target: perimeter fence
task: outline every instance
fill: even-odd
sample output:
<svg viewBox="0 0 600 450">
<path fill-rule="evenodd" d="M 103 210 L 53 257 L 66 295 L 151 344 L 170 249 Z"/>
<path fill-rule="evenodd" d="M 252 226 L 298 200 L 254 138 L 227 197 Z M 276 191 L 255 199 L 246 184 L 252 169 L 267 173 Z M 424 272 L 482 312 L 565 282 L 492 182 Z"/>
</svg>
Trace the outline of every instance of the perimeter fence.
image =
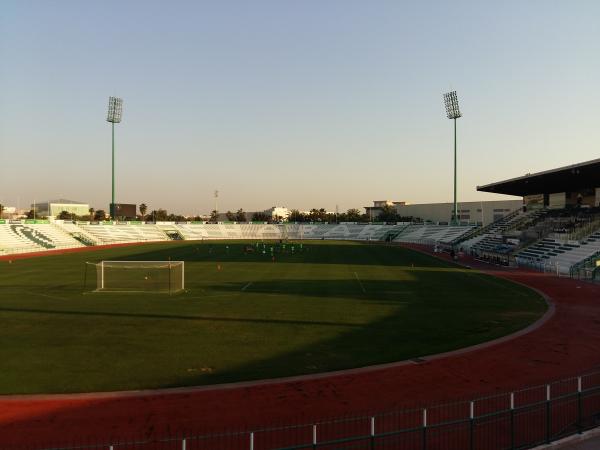
<svg viewBox="0 0 600 450">
<path fill-rule="evenodd" d="M 544 444 L 600 426 L 600 370 L 550 383 L 472 400 L 438 405 L 433 407 L 394 411 L 370 415 L 343 418 L 286 426 L 213 434 L 198 434 L 190 433 L 157 439 L 123 440 L 96 442 L 73 441 L 67 445 L 24 446 L 7 447 L 16 450 L 316 450 L 485 450 L 525 449 Z"/>
</svg>

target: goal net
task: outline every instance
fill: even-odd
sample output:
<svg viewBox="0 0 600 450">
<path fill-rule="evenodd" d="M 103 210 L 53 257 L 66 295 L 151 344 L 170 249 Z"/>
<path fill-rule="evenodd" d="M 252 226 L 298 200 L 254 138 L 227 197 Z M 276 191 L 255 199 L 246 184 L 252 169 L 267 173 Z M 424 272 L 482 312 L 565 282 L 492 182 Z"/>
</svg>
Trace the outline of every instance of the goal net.
<svg viewBox="0 0 600 450">
<path fill-rule="evenodd" d="M 97 282 L 96 291 L 105 292 L 152 292 L 173 293 L 184 290 L 184 261 L 102 261 L 95 264 Z"/>
</svg>

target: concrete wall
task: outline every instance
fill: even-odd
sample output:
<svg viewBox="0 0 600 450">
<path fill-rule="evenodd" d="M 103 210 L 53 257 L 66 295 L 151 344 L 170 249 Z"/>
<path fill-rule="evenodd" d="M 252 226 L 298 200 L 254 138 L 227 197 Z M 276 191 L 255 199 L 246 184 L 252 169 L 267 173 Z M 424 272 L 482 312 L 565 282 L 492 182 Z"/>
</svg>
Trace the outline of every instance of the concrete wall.
<svg viewBox="0 0 600 450">
<path fill-rule="evenodd" d="M 479 202 L 459 202 L 458 205 L 459 216 L 462 223 L 480 223 L 486 225 L 508 214 L 513 211 L 522 207 L 522 199 L 516 200 L 487 201 Z M 435 203 L 431 204 L 397 205 L 396 209 L 401 216 L 419 218 L 425 221 L 440 222 L 449 222 L 452 214 L 453 203 Z"/>
</svg>

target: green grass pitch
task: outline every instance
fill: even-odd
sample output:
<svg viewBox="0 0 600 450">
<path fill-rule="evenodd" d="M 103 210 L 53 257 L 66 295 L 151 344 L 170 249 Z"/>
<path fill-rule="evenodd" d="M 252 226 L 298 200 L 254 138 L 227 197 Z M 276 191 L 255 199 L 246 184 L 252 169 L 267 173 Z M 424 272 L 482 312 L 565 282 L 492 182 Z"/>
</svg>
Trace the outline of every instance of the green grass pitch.
<svg viewBox="0 0 600 450">
<path fill-rule="evenodd" d="M 198 385 L 315 373 L 415 358 L 468 346 L 509 334 L 534 322 L 547 310 L 542 297 L 528 289 L 400 247 L 352 242 L 303 241 L 303 245 L 287 243 L 285 252 L 274 243 L 266 243 L 266 253 L 262 254 L 262 245 L 253 253 L 244 253 L 244 248 L 257 242 L 216 241 L 152 244 L 11 261 L 0 261 L 0 357 L 0 393 L 50 393 L 118 390 Z M 168 260 L 185 260 L 186 292 L 175 295 L 144 293 L 83 293 L 84 261 L 119 260 Z M 273 262 L 270 247 L 275 246 Z"/>
</svg>

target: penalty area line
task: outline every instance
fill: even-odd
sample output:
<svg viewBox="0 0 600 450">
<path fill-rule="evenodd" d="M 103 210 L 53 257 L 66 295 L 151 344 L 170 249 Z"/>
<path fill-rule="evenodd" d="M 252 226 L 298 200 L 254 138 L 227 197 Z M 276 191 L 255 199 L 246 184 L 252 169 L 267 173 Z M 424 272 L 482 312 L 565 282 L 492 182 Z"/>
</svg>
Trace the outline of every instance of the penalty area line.
<svg viewBox="0 0 600 450">
<path fill-rule="evenodd" d="M 29 291 L 22 291 L 24 292 L 31 295 L 39 296 L 55 300 L 59 300 L 64 301 L 65 299 L 65 298 L 54 296 L 42 293 L 35 292 Z"/>
<path fill-rule="evenodd" d="M 354 275 L 360 286 L 363 293 L 366 293 L 366 291 L 363 284 L 358 275 L 355 271 L 354 274 Z"/>
</svg>

